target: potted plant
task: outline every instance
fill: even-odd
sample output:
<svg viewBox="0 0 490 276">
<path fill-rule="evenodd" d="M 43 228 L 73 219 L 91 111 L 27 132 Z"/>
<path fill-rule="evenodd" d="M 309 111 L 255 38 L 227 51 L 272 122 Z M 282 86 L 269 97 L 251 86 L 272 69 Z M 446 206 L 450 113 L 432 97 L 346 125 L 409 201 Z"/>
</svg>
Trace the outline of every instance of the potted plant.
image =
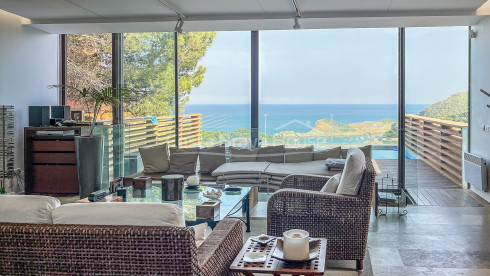
<svg viewBox="0 0 490 276">
<path fill-rule="evenodd" d="M 87 88 L 79 89 L 75 87 L 66 85 L 53 85 L 49 88 L 56 88 L 63 87 L 79 94 L 81 100 L 85 100 L 87 107 L 93 106 L 93 110 L 87 110 L 92 113 L 90 120 L 90 130 L 88 136 L 75 136 L 75 141 L 80 198 L 84 198 L 94 191 L 100 190 L 102 185 L 103 167 L 104 141 L 103 136 L 98 135 L 94 135 L 94 129 L 97 122 L 97 118 L 104 106 L 116 106 L 121 103 L 117 94 L 122 99 L 128 98 L 129 93 L 129 89 L 108 87 L 100 89 L 92 88 Z"/>
</svg>

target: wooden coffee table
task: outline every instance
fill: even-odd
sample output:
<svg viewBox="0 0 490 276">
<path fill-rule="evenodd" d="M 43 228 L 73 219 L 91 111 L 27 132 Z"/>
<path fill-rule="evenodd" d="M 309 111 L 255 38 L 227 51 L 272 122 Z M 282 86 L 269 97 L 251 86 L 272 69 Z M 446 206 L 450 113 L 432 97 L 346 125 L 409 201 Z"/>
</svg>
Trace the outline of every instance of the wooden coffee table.
<svg viewBox="0 0 490 276">
<path fill-rule="evenodd" d="M 299 275 L 324 275 L 325 266 L 326 250 L 327 240 L 322 238 L 320 246 L 320 253 L 318 258 L 314 260 L 306 262 L 296 263 L 285 262 L 271 257 L 274 251 L 278 240 L 271 241 L 267 245 L 263 246 L 254 241 L 249 238 L 231 265 L 230 271 L 242 273 L 247 276 L 254 275 L 254 273 L 264 273 L 276 275 L 286 274 Z M 253 263 L 248 263 L 243 261 L 243 258 L 246 252 L 267 252 L 267 258 L 265 262 Z"/>
</svg>

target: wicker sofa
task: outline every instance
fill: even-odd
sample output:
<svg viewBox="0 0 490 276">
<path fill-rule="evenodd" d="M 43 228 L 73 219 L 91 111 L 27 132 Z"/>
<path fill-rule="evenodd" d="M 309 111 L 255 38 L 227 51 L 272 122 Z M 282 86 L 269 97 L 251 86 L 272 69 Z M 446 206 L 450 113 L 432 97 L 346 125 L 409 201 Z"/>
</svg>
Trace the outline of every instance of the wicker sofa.
<svg viewBox="0 0 490 276">
<path fill-rule="evenodd" d="M 0 224 L 0 275 L 204 275 L 234 275 L 229 272 L 229 266 L 242 247 L 243 241 L 243 230 L 240 220 L 226 219 L 221 221 L 201 246 L 197 249 L 194 240 L 194 231 L 189 227 L 122 226 L 66 225 L 4 223 Z"/>
<path fill-rule="evenodd" d="M 291 175 L 285 178 L 281 185 L 281 189 L 272 195 L 268 202 L 267 227 L 269 235 L 281 236 L 284 231 L 291 229 L 303 229 L 309 232 L 311 237 L 328 238 L 327 251 L 327 259 L 350 260 L 356 260 L 357 269 L 362 271 L 362 262 L 365 256 L 368 234 L 370 215 L 376 175 L 370 158 L 366 158 L 366 168 L 364 172 L 358 194 L 355 196 L 351 196 L 321 192 L 320 191 L 329 178 L 320 176 L 308 175 Z"/>
</svg>

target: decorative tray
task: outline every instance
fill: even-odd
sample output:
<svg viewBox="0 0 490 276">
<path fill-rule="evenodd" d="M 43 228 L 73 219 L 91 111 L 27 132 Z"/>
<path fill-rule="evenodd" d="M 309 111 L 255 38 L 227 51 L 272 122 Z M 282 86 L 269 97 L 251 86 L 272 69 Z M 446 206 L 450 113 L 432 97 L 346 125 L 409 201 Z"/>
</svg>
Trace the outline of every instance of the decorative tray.
<svg viewBox="0 0 490 276">
<path fill-rule="evenodd" d="M 272 256 L 273 257 L 280 260 L 287 262 L 304 262 L 313 260 L 317 258 L 318 258 L 320 249 L 321 240 L 315 239 L 310 239 L 309 244 L 310 249 L 309 252 L 309 256 L 306 258 L 302 260 L 291 260 L 284 258 L 283 243 L 283 242 L 282 238 L 277 238 L 277 244 Z"/>
<path fill-rule="evenodd" d="M 269 242 L 274 240 L 276 237 L 263 234 L 260 235 L 252 238 L 251 239 L 251 240 L 256 242 L 260 244 L 261 245 L 265 245 L 269 243 Z"/>
</svg>

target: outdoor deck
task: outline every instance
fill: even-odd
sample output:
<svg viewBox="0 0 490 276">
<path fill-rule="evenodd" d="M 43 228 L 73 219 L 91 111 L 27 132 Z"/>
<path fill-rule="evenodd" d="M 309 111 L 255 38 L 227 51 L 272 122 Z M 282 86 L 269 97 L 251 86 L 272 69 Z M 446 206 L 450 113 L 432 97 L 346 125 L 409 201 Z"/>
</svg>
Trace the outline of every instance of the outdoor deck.
<svg viewBox="0 0 490 276">
<path fill-rule="evenodd" d="M 465 207 L 485 207 L 490 206 L 490 204 L 481 198 L 471 190 L 463 189 L 452 181 L 447 178 L 426 163 L 419 159 L 408 159 L 406 162 L 406 187 L 410 194 L 414 197 L 418 205 L 425 206 Z M 398 162 L 394 159 L 375 159 L 381 171 L 376 180 L 381 187 L 382 179 L 388 174 L 394 179 L 394 183 L 397 184 L 398 168 Z"/>
</svg>

